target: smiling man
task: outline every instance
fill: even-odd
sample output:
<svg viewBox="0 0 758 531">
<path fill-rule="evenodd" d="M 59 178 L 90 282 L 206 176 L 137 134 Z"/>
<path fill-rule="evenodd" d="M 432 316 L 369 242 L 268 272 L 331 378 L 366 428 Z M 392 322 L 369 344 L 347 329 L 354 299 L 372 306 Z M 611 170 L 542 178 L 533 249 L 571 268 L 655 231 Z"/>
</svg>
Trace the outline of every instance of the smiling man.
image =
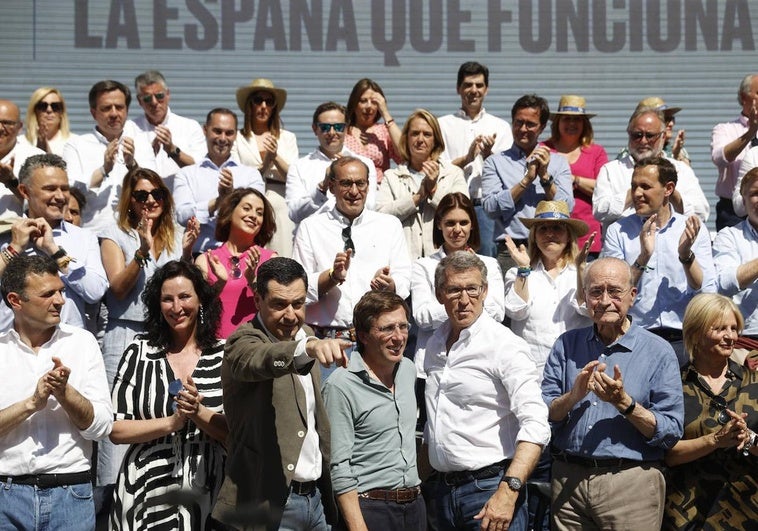
<svg viewBox="0 0 758 531">
<path fill-rule="evenodd" d="M 430 464 L 439 474 L 433 497 L 440 529 L 472 529 L 479 524 L 482 531 L 503 529 L 526 530 L 528 523 L 525 484 L 550 438 L 546 406 L 541 399 L 536 365 L 530 360 L 528 344 L 482 310 L 487 293 L 487 268 L 475 254 L 459 250 L 443 258 L 435 270 L 435 290 L 438 301 L 443 304 L 449 319 L 436 330 L 427 343 L 424 362 L 428 419 L 425 432 Z"/>
<path fill-rule="evenodd" d="M 4 270 L 11 258 L 19 254 L 39 254 L 49 256 L 58 264 L 61 279 L 66 287 L 63 297 L 68 302 L 63 308 L 61 317 L 63 322 L 81 328 L 88 328 L 85 309 L 85 304 L 99 303 L 108 288 L 107 278 L 101 261 L 99 245 L 95 236 L 89 231 L 64 221 L 64 217 L 69 197 L 69 185 L 65 162 L 57 155 L 45 154 L 29 157 L 20 171 L 19 191 L 28 204 L 27 217 L 21 218 L 14 223 L 10 232 L 3 234 L 0 240 L 0 274 Z M 0 331 L 10 328 L 12 316 L 8 307 L 0 307 Z"/>
<path fill-rule="evenodd" d="M 414 363 L 403 355 L 408 340 L 410 312 L 404 300 L 394 293 L 373 291 L 364 295 L 355 307 L 353 317 L 358 345 L 346 369 L 337 370 L 324 384 L 323 394 L 332 429 L 331 478 L 346 530 L 426 531 L 425 505 L 421 494 L 416 455 L 415 434 L 417 407 L 414 391 L 415 373 Z"/>
<path fill-rule="evenodd" d="M 177 219 L 184 227 L 192 217 L 196 217 L 200 224 L 200 234 L 192 250 L 197 253 L 214 248 L 218 245 L 214 235 L 219 202 L 236 188 L 251 187 L 265 194 L 265 185 L 258 169 L 240 164 L 231 157 L 232 147 L 236 138 L 238 125 L 236 113 L 226 108 L 214 108 L 208 114 L 203 129 L 206 139 L 207 155 L 199 162 L 182 168 L 176 176 L 173 191 Z"/>
<path fill-rule="evenodd" d="M 344 350 L 351 344 L 345 340 L 316 340 L 309 328 L 304 327 L 306 294 L 308 279 L 301 265 L 289 258 L 275 257 L 261 264 L 257 274 L 255 296 L 258 313 L 254 320 L 241 326 L 227 340 L 222 368 L 224 407 L 230 430 L 227 440 L 228 452 L 226 475 L 212 516 L 227 525 L 221 529 L 282 529 L 324 531 L 337 520 L 329 471 L 330 433 L 329 421 L 321 397 L 318 365 L 346 364 Z"/>
<path fill-rule="evenodd" d="M 666 341 L 648 332 L 627 317 L 637 294 L 631 269 L 625 261 L 615 258 L 602 258 L 587 265 L 584 279 L 585 298 L 594 326 L 569 331 L 560 336 L 554 345 L 545 367 L 542 392 L 553 428 L 552 506 L 553 528 L 559 531 L 593 529 L 659 529 L 663 514 L 665 483 L 661 469 L 664 451 L 671 448 L 683 434 L 683 394 L 677 361 L 673 351 Z"/>
</svg>

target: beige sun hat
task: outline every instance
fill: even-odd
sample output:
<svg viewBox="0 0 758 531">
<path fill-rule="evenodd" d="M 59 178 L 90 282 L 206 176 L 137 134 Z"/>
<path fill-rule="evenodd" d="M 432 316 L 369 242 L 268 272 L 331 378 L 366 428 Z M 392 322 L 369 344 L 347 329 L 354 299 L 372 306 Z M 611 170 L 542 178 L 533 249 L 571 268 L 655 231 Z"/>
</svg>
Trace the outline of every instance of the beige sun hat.
<svg viewBox="0 0 758 531">
<path fill-rule="evenodd" d="M 278 111 L 281 112 L 286 102 L 287 96 L 286 90 L 276 87 L 270 79 L 263 78 L 259 78 L 254 80 L 247 86 L 239 87 L 236 92 L 236 97 L 238 105 L 242 112 L 246 112 L 245 106 L 250 95 L 257 91 L 267 91 L 274 95 Z"/>
<path fill-rule="evenodd" d="M 585 98 L 577 95 L 562 95 L 559 101 L 558 110 L 550 114 L 550 119 L 554 120 L 556 116 L 564 115 L 565 116 L 583 116 L 589 118 L 596 116 L 596 114 L 586 112 L 586 102 Z"/>
<path fill-rule="evenodd" d="M 649 108 L 661 112 L 663 112 L 665 117 L 669 118 L 683 109 L 680 107 L 669 107 L 661 97 L 649 97 L 640 101 L 636 107 L 635 112 L 639 111 L 644 108 Z"/>
<path fill-rule="evenodd" d="M 588 225 L 583 221 L 571 218 L 570 215 L 568 205 L 565 201 L 558 200 L 544 201 L 539 202 L 536 208 L 534 218 L 528 218 L 519 217 L 519 220 L 529 229 L 541 223 L 552 223 L 559 222 L 566 223 L 574 233 L 576 237 L 584 236 L 589 230 Z"/>
</svg>

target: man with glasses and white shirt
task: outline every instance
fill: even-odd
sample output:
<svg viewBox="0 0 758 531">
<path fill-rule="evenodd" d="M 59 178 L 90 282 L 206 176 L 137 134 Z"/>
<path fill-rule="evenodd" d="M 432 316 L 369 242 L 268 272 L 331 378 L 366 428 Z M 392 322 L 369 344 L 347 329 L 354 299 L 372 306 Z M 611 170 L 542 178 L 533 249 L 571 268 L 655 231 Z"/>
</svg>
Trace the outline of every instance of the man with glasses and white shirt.
<svg viewBox="0 0 758 531">
<path fill-rule="evenodd" d="M 45 153 L 40 149 L 18 140 L 23 123 L 20 119 L 20 114 L 18 106 L 9 100 L 0 100 L 0 186 L 0 218 L 10 218 L 22 216 L 23 199 L 18 190 L 18 176 L 21 168 L 28 157 Z"/>
<path fill-rule="evenodd" d="M 353 307 L 368 290 L 393 292 L 405 299 L 410 293 L 411 261 L 400 221 L 394 216 L 371 211 L 365 207 L 370 188 L 369 165 L 354 156 L 343 156 L 331 163 L 328 186 L 335 199 L 333 203 L 303 221 L 296 232 L 292 257 L 302 264 L 308 274 L 308 295 L 305 321 L 315 330 L 316 336 L 355 340 L 355 332 L 352 321 Z"/>
<path fill-rule="evenodd" d="M 527 530 L 528 522 L 525 485 L 550 437 L 546 405 L 542 401 L 537 368 L 530 359 L 528 344 L 482 310 L 487 293 L 487 267 L 475 254 L 460 250 L 443 258 L 435 270 L 435 290 L 438 301 L 444 306 L 449 319 L 436 330 L 427 343 L 423 369 L 426 375 L 425 393 L 428 416 L 425 434 L 430 464 L 438 473 L 432 497 L 440 529 L 477 529 L 493 531 L 502 529 Z"/>
<path fill-rule="evenodd" d="M 369 183 L 365 200 L 367 208 L 374 210 L 378 186 L 375 166 L 372 161 L 355 153 L 344 147 L 344 142 L 346 127 L 344 106 L 334 102 L 325 102 L 318 106 L 313 115 L 312 129 L 318 140 L 320 147 L 290 165 L 287 173 L 285 199 L 288 206 L 290 218 L 296 225 L 318 210 L 334 197 L 330 189 L 327 171 L 333 161 L 339 157 L 350 156 L 358 159 L 365 163 L 369 169 L 368 179 Z"/>
</svg>

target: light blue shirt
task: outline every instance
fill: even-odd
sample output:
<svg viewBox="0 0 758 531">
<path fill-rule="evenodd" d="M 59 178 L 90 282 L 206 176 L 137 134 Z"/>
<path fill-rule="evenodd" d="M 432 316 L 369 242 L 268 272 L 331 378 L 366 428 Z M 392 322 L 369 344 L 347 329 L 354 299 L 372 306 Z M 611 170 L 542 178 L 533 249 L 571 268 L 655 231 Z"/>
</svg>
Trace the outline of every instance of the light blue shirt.
<svg viewBox="0 0 758 531">
<path fill-rule="evenodd" d="M 574 406 L 563 421 L 552 423 L 553 431 L 552 445 L 565 453 L 588 458 L 623 458 L 644 461 L 659 461 L 663 459 L 664 451 L 671 448 L 682 437 L 684 411 L 682 386 L 678 360 L 672 348 L 666 341 L 632 323 L 627 332 L 615 342 L 607 346 L 596 336 L 594 327 L 575 329 L 562 334 L 553 346 L 545 366 L 542 385 L 542 396 L 548 407 L 557 398 L 570 391 L 578 375 L 586 364 L 595 360 L 607 364 L 606 373 L 613 378 L 614 365 L 619 365 L 626 392 L 655 416 L 656 426 L 652 438 L 648 441 L 612 404 L 602 401 L 592 391 Z"/>
<path fill-rule="evenodd" d="M 702 224 L 692 249 L 703 274 L 703 281 L 699 290 L 692 289 L 688 284 L 683 264 L 678 259 L 679 241 L 684 230 L 687 218 L 671 209 L 671 217 L 667 224 L 657 231 L 654 251 L 639 281 L 637 296 L 629 313 L 637 325 L 647 329 L 663 327 L 681 330 L 684 312 L 689 301 L 699 292 L 716 292 L 716 276 L 712 256 L 710 239 L 706 227 Z M 631 265 L 640 255 L 640 233 L 646 219 L 634 214 L 617 221 L 609 226 L 604 241 L 602 255 L 622 259 Z"/>
<path fill-rule="evenodd" d="M 758 284 L 755 280 L 743 289 L 740 289 L 737 277 L 737 269 L 743 264 L 758 257 L 758 233 L 748 220 L 745 220 L 735 226 L 722 229 L 715 237 L 713 245 L 714 262 L 717 274 L 719 292 L 732 298 L 739 307 L 745 320 L 744 335 L 758 335 Z"/>
<path fill-rule="evenodd" d="M 495 227 L 496 241 L 504 241 L 505 233 L 515 239 L 527 239 L 529 231 L 518 218 L 521 217 L 530 218 L 534 217 L 537 204 L 546 199 L 544 190 L 537 179 L 523 192 L 518 202 L 514 203 L 510 190 L 524 178 L 526 167 L 526 153 L 514 144 L 510 149 L 491 156 L 484 163 L 482 177 L 482 206 L 489 216 L 495 219 Z M 554 199 L 567 202 L 570 212 L 574 209 L 573 186 L 573 178 L 567 160 L 563 155 L 552 153 L 548 167 L 547 173 L 553 177 L 557 190 Z"/>
</svg>

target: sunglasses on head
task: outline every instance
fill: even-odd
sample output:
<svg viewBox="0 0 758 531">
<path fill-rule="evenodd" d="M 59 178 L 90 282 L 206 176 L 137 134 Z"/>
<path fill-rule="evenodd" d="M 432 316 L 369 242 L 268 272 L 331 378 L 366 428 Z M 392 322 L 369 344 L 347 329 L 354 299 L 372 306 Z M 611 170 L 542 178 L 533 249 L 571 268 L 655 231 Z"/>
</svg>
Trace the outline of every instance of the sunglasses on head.
<svg viewBox="0 0 758 531">
<path fill-rule="evenodd" d="M 272 96 L 264 95 L 255 95 L 251 97 L 251 101 L 256 105 L 260 105 L 265 102 L 267 106 L 271 107 L 275 105 L 275 100 Z"/>
<path fill-rule="evenodd" d="M 323 134 L 327 133 L 333 128 L 335 132 L 340 133 L 344 132 L 346 124 L 344 122 L 340 123 L 326 123 L 318 122 L 316 125 Z"/>
<path fill-rule="evenodd" d="M 142 95 L 138 98 L 144 103 L 151 103 L 154 97 L 158 102 L 165 100 L 166 94 L 162 92 L 158 92 L 160 93 Z"/>
<path fill-rule="evenodd" d="M 148 196 L 152 196 L 155 201 L 158 202 L 163 201 L 166 197 L 166 192 L 161 189 L 157 188 L 150 191 L 141 190 L 137 190 L 132 192 L 132 196 L 137 202 L 142 203 L 147 202 Z"/>
<path fill-rule="evenodd" d="M 45 112 L 49 109 L 56 113 L 59 113 L 63 111 L 63 102 L 49 102 L 39 101 L 35 106 L 35 111 L 40 112 Z"/>
</svg>

